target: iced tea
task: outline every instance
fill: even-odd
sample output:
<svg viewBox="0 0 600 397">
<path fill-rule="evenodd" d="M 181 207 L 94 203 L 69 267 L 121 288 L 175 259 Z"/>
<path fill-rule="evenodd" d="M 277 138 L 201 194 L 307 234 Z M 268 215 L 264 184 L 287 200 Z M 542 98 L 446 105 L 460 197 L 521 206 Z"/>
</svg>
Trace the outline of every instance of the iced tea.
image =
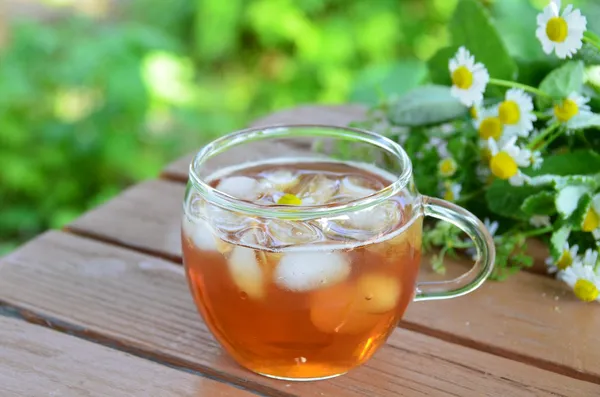
<svg viewBox="0 0 600 397">
<path fill-rule="evenodd" d="M 342 374 L 368 360 L 393 330 L 413 296 L 420 260 L 422 217 L 407 197 L 400 195 L 372 208 L 331 218 L 299 221 L 253 217 L 225 210 L 205 202 L 197 196 L 188 199 L 182 227 L 183 256 L 191 291 L 205 321 L 220 343 L 238 362 L 252 371 L 276 378 L 319 379 Z M 209 180 L 211 186 L 234 197 L 264 205 L 312 206 L 337 204 L 363 198 L 390 184 L 393 177 L 381 170 L 334 162 L 282 162 L 250 164 L 223 171 Z"/>
</svg>

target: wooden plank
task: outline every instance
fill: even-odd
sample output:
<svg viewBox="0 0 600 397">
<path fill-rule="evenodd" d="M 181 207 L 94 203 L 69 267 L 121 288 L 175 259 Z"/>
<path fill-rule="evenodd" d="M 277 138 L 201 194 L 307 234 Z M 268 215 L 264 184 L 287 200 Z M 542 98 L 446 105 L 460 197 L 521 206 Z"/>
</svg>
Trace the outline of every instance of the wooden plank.
<svg viewBox="0 0 600 397">
<path fill-rule="evenodd" d="M 68 225 L 67 229 L 101 240 L 105 240 L 176 261 L 181 261 L 181 244 L 180 231 L 182 208 L 185 190 L 185 185 L 174 182 L 158 180 L 150 180 L 129 188 L 114 199 L 109 201 L 101 206 L 86 213 Z"/>
<path fill-rule="evenodd" d="M 354 121 L 362 120 L 365 116 L 366 108 L 360 105 L 318 106 L 308 106 L 308 105 L 280 111 L 259 119 L 252 123 L 249 127 L 254 127 L 269 126 L 279 124 L 321 124 L 339 126 L 345 126 Z M 191 153 L 167 165 L 162 174 L 162 178 L 182 181 L 187 181 L 188 176 L 189 166 L 195 153 Z M 260 150 L 253 150 L 253 153 L 247 152 L 236 153 L 242 162 L 251 159 L 267 158 L 272 153 L 277 153 L 281 151 L 281 147 L 278 145 L 273 146 L 266 143 Z M 289 148 L 290 151 L 294 149 Z"/>
<path fill-rule="evenodd" d="M 201 396 L 246 397 L 255 396 L 255 394 L 196 375 L 177 370 L 115 350 L 19 320 L 0 316 L 0 395 L 4 397 L 20 396 L 124 396 L 197 397 Z"/>
<path fill-rule="evenodd" d="M 407 312 L 402 326 L 527 362 L 574 376 L 587 376 L 600 377 L 600 369 L 593 360 L 600 360 L 600 309 L 597 305 L 586 305 L 573 298 L 560 282 L 548 277 L 522 272 L 503 282 L 487 282 L 482 289 L 464 297 L 451 300 L 413 304 Z M 179 224 L 180 220 L 179 210 L 184 189 L 183 185 L 164 181 L 150 181 L 136 186 L 102 207 L 87 213 L 69 226 L 72 231 L 113 242 L 181 262 L 181 253 Z M 455 273 L 465 267 L 451 262 L 447 266 Z M 577 340 L 578 344 L 572 345 L 564 341 Z M 582 328 L 573 324 L 589 324 Z M 424 263 L 423 267 L 429 270 L 429 265 Z"/>
<path fill-rule="evenodd" d="M 168 262 L 131 251 L 59 232 L 50 232 L 9 254 L 0 264 L 0 301 L 38 314 L 39 320 L 93 337 L 107 338 L 128 349 L 178 365 L 189 367 L 263 393 L 271 392 L 283 396 L 417 396 L 591 396 L 600 393 L 600 385 L 578 380 L 399 328 L 376 356 L 365 365 L 339 378 L 313 383 L 286 383 L 252 374 L 235 365 L 218 346 L 202 322 L 193 305 L 180 267 Z"/>
</svg>

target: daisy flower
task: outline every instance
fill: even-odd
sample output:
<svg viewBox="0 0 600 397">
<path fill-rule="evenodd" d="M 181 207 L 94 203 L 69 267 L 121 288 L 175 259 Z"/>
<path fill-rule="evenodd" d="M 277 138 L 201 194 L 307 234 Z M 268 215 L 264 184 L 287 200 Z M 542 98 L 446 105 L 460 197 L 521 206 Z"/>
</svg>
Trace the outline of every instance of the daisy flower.
<svg viewBox="0 0 600 397">
<path fill-rule="evenodd" d="M 563 249 L 560 255 L 556 261 L 552 257 L 548 257 L 545 262 L 548 267 L 548 273 L 554 273 L 558 271 L 564 271 L 572 265 L 575 260 L 579 260 L 577 256 L 578 252 L 578 245 L 569 246 L 568 242 L 565 242 Z"/>
<path fill-rule="evenodd" d="M 488 138 L 488 146 L 490 150 L 491 157 L 489 163 L 491 172 L 498 178 L 508 180 L 511 185 L 516 186 L 520 186 L 526 181 L 527 177 L 520 171 L 519 167 L 527 167 L 530 165 L 531 151 L 521 148 L 516 145 L 516 141 L 517 137 L 513 137 L 502 143 L 501 149 L 492 138 Z"/>
<path fill-rule="evenodd" d="M 445 200 L 453 202 L 459 199 L 462 188 L 462 185 L 458 183 L 452 183 L 446 182 L 444 183 L 445 189 L 444 196 L 443 196 Z"/>
<path fill-rule="evenodd" d="M 587 21 L 578 9 L 574 9 L 569 3 L 560 15 L 561 4 L 561 0 L 551 0 L 550 2 L 537 17 L 537 25 L 536 36 L 541 43 L 544 53 L 549 54 L 555 52 L 556 56 L 562 59 L 567 58 L 571 58 L 582 46 L 583 33 L 585 32 Z"/>
<path fill-rule="evenodd" d="M 531 151 L 531 156 L 530 161 L 533 168 L 533 169 L 537 170 L 541 168 L 543 161 L 542 155 L 540 151 L 533 151 L 532 153 Z"/>
<path fill-rule="evenodd" d="M 451 76 L 452 83 L 451 94 L 462 102 L 466 106 L 471 106 L 482 101 L 484 92 L 489 80 L 489 73 L 483 64 L 479 63 L 475 63 L 475 59 L 465 47 L 461 46 L 458 50 L 454 58 L 450 59 L 449 64 L 449 69 Z"/>
<path fill-rule="evenodd" d="M 521 89 L 512 88 L 507 91 L 505 95 L 505 100 L 498 105 L 498 117 L 504 126 L 504 130 L 507 136 L 511 136 L 515 135 L 523 137 L 527 137 L 533 129 L 533 122 L 537 119 L 533 112 L 534 108 L 532 98 Z"/>
<path fill-rule="evenodd" d="M 592 202 L 586 213 L 582 226 L 582 230 L 585 232 L 591 232 L 596 240 L 600 240 L 600 193 L 592 197 Z"/>
<path fill-rule="evenodd" d="M 473 120 L 474 126 L 477 130 L 481 139 L 487 140 L 488 138 L 492 138 L 497 141 L 502 136 L 504 128 L 498 114 L 498 107 L 496 106 L 494 107 L 481 109 L 478 113 L 479 117 Z"/>
<path fill-rule="evenodd" d="M 438 163 L 438 171 L 441 176 L 448 177 L 454 175 L 457 170 L 458 166 L 455 160 L 451 157 L 447 157 L 443 159 Z"/>
<path fill-rule="evenodd" d="M 596 250 L 588 248 L 585 253 L 583 257 L 583 263 L 585 266 L 589 266 L 594 268 L 596 272 L 596 273 L 600 275 L 598 267 L 598 261 L 599 253 L 597 249 Z"/>
<path fill-rule="evenodd" d="M 594 258 L 593 254 L 587 255 L 587 251 L 583 260 L 577 260 L 565 270 L 558 273 L 558 278 L 570 286 L 577 297 L 581 300 L 586 302 L 590 302 L 595 300 L 599 300 L 600 292 L 600 276 L 594 269 L 595 264 L 590 263 Z"/>
<path fill-rule="evenodd" d="M 469 109 L 469 113 L 471 117 L 473 120 L 477 120 L 478 119 L 480 114 L 483 107 L 481 102 L 476 102 L 478 103 L 474 103 Z"/>
<path fill-rule="evenodd" d="M 547 227 L 551 225 L 550 221 L 550 217 L 547 215 L 534 215 L 530 218 L 529 223 L 533 226 L 539 228 L 543 227 Z"/>
<path fill-rule="evenodd" d="M 437 152 L 439 157 L 442 158 L 448 157 L 450 156 L 449 152 L 447 148 L 447 141 L 441 138 L 437 137 L 431 137 L 424 147 L 427 149 L 435 148 Z"/>
<path fill-rule="evenodd" d="M 559 122 L 564 124 L 568 127 L 580 116 L 590 112 L 590 108 L 588 103 L 590 99 L 575 92 L 572 92 L 569 96 L 553 106 L 552 113 L 552 118 L 550 122 Z"/>
</svg>

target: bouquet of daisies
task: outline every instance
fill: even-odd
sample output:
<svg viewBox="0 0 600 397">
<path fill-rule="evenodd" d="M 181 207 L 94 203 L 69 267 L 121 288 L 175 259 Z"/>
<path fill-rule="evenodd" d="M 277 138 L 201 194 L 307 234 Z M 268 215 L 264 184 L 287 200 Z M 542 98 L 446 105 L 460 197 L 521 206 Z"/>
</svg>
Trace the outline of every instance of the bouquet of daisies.
<svg viewBox="0 0 600 397">
<path fill-rule="evenodd" d="M 386 98 L 369 112 L 369 118 L 358 125 L 376 130 L 399 141 L 412 158 L 417 186 L 425 194 L 436 195 L 458 203 L 484 219 L 495 240 L 497 251 L 496 269 L 491 278 L 502 279 L 524 267 L 531 267 L 534 262 L 527 249 L 532 237 L 541 241 L 548 247 L 547 271 L 570 286 L 582 301 L 600 301 L 600 265 L 598 255 L 600 244 L 600 113 L 600 66 L 600 37 L 587 29 L 587 18 L 571 5 L 562 6 L 560 0 L 552 0 L 530 24 L 538 26 L 535 35 L 547 61 L 535 64 L 519 63 L 509 55 L 503 40 L 485 8 L 477 0 L 460 0 L 449 27 L 453 45 L 442 49 L 428 61 L 429 82 L 397 98 Z M 463 239 L 456 228 L 439 223 L 424 235 L 424 248 L 439 247 L 433 263 L 434 270 L 443 271 L 443 255 L 454 254 L 456 249 L 470 249 L 470 243 Z"/>
</svg>

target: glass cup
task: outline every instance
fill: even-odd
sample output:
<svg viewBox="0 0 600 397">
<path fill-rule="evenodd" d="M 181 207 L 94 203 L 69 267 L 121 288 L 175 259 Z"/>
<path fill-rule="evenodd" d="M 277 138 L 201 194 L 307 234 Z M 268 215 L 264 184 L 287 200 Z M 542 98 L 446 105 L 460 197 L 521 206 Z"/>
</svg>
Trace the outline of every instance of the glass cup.
<svg viewBox="0 0 600 397">
<path fill-rule="evenodd" d="M 263 375 L 284 380 L 316 380 L 338 376 L 367 361 L 386 341 L 410 302 L 452 298 L 466 294 L 478 288 L 492 271 L 495 255 L 493 240 L 484 226 L 473 214 L 447 201 L 420 195 L 413 181 L 411 161 L 400 145 L 382 135 L 358 129 L 315 125 L 289 125 L 246 129 L 217 139 L 200 150 L 191 164 L 183 208 L 182 245 L 186 277 L 196 304 L 209 329 L 227 352 L 243 367 Z M 243 173 L 249 167 L 283 164 L 299 168 L 348 166 L 383 175 L 388 182 L 383 188 L 349 200 L 326 204 L 299 206 L 267 204 L 235 197 L 215 188 L 217 182 L 232 172 Z M 417 282 L 421 250 L 422 223 L 425 215 L 447 221 L 462 229 L 474 242 L 478 257 L 471 270 L 451 281 Z M 358 230 L 347 227 L 348 223 L 364 225 Z M 326 239 L 315 240 L 316 234 Z"/>
</svg>

